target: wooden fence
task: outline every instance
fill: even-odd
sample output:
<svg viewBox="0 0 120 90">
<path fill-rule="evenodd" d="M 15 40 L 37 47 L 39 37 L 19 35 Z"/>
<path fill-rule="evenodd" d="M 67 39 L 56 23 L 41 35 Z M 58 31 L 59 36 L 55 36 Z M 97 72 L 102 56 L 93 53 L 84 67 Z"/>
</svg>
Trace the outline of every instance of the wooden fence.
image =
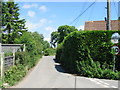
<svg viewBox="0 0 120 90">
<path fill-rule="evenodd" d="M 14 56 L 8 56 L 4 58 L 4 71 L 7 71 L 10 67 L 14 65 Z"/>
<path fill-rule="evenodd" d="M 1 44 L 0 42 L 0 69 L 1 71 L 0 72 L 1 76 L 1 80 L 4 76 L 4 72 L 8 70 L 9 68 L 15 64 L 15 52 L 19 51 L 18 50 L 22 51 L 26 51 L 25 50 L 25 45 L 21 44 Z M 8 53 L 6 52 L 10 52 L 14 54 L 11 56 L 7 56 L 5 57 L 4 53 Z M 21 50 L 21 46 L 23 46 L 24 47 L 23 50 Z"/>
</svg>

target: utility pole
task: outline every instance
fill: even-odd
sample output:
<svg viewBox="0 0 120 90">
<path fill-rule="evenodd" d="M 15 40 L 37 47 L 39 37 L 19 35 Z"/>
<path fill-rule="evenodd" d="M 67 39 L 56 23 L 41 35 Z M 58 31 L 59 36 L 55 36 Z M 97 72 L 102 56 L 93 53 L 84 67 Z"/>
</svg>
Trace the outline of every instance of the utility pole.
<svg viewBox="0 0 120 90">
<path fill-rule="evenodd" d="M 107 0 L 107 21 L 106 30 L 111 30 L 110 17 L 110 0 Z"/>
</svg>

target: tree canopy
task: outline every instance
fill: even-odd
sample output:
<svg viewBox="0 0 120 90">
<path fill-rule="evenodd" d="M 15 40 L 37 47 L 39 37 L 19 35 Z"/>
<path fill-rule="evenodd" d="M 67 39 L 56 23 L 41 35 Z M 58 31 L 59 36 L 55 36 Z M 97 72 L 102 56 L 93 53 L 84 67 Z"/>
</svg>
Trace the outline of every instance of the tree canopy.
<svg viewBox="0 0 120 90">
<path fill-rule="evenodd" d="M 2 43 L 5 43 L 10 44 L 14 43 L 14 40 L 20 36 L 23 35 L 21 34 L 27 30 L 25 27 L 25 19 L 20 19 L 19 17 L 20 13 L 19 12 L 19 8 L 18 4 L 17 4 L 13 2 L 2 2 L 2 23 L 1 27 L 2 31 Z"/>
<path fill-rule="evenodd" d="M 57 31 L 51 33 L 51 43 L 55 48 L 57 42 L 59 45 L 64 39 L 67 35 L 74 31 L 78 31 L 79 30 L 74 27 L 75 26 L 62 25 L 64 26 L 59 26 L 57 30 Z"/>
<path fill-rule="evenodd" d="M 0 34 L 1 37 L 2 35 L 2 43 L 7 44 L 25 44 L 26 46 L 26 50 L 31 53 L 33 54 L 31 55 L 41 54 L 42 52 L 43 51 L 48 48 L 50 48 L 50 44 L 46 41 L 44 41 L 44 37 L 43 35 L 38 33 L 39 32 L 29 32 L 25 26 L 25 21 L 26 23 L 25 19 L 20 19 L 19 16 L 20 15 L 19 10 L 20 10 L 18 4 L 17 5 L 14 1 L 13 3 L 13 0 L 9 0 L 8 2 L 3 2 L 1 3 L 2 7 L 2 16 L 1 14 L 2 20 L 1 27 L 0 27 L 2 30 L 1 29 L 2 33 L 3 34 Z"/>
</svg>

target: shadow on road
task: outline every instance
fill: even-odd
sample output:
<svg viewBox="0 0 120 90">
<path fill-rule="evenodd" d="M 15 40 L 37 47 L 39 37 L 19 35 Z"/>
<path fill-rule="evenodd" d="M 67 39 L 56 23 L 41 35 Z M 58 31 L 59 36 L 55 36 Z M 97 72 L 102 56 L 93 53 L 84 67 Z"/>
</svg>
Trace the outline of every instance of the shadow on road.
<svg viewBox="0 0 120 90">
<path fill-rule="evenodd" d="M 60 66 L 62 65 L 55 65 L 56 70 L 59 72 L 65 73 L 65 70 Z"/>
<path fill-rule="evenodd" d="M 56 59 L 53 59 L 53 60 L 55 64 L 55 69 L 59 72 L 69 74 L 76 76 L 78 75 L 75 73 L 70 72 L 65 70 L 64 69 L 60 64 L 59 61 L 58 63 Z"/>
<path fill-rule="evenodd" d="M 60 63 L 57 62 L 56 59 L 53 59 L 55 63 L 55 69 L 59 72 L 63 73 L 67 73 L 62 67 L 60 64 Z"/>
</svg>

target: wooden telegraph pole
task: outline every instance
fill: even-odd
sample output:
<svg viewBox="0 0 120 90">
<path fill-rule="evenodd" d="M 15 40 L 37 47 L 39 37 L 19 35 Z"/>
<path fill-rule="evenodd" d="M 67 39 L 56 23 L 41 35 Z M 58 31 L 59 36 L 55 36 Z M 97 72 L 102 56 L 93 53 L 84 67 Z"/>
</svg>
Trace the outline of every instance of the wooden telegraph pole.
<svg viewBox="0 0 120 90">
<path fill-rule="evenodd" d="M 110 17 L 110 0 L 107 0 L 107 21 L 106 30 L 111 30 Z"/>
</svg>

